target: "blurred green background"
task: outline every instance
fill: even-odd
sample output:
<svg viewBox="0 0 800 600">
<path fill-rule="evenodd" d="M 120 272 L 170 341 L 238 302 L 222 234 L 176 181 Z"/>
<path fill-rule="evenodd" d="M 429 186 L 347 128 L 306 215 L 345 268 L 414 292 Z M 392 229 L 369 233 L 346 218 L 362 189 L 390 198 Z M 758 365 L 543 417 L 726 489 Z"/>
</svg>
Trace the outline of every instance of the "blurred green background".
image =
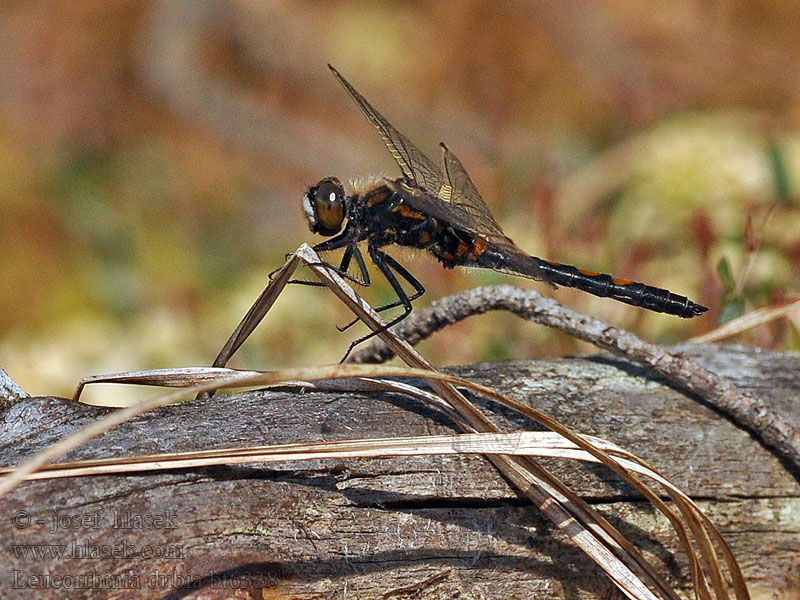
<svg viewBox="0 0 800 600">
<path fill-rule="evenodd" d="M 330 61 L 397 127 L 437 160 L 440 139 L 457 153 L 508 234 L 529 253 L 672 289 L 712 308 L 706 316 L 688 322 L 569 290 L 541 291 L 660 343 L 674 342 L 711 330 L 722 319 L 796 297 L 800 267 L 800 46 L 797 42 L 800 4 L 777 0 L 577 2 L 509 2 L 445 0 L 437 2 L 202 2 L 191 0 L 43 1 L 4 1 L 0 10 L 0 364 L 31 394 L 68 394 L 85 374 L 209 363 L 286 254 L 311 238 L 298 203 L 306 187 L 326 175 L 398 174 L 388 151 L 324 65 Z M 350 317 L 329 292 L 297 286 L 287 291 L 233 363 L 260 369 L 336 362 L 360 329 L 336 332 Z M 423 343 L 421 349 L 439 365 L 511 357 L 563 355 L 587 350 L 580 343 L 505 313 L 470 319 Z M 443 270 L 434 260 L 395 252 L 429 290 L 416 306 L 470 286 L 513 280 L 493 273 Z M 796 314 L 741 335 L 736 341 L 781 349 L 798 349 Z M 365 290 L 367 299 L 378 305 L 391 296 L 385 285 Z M 725 259 L 727 281 L 717 270 Z"/>
</svg>

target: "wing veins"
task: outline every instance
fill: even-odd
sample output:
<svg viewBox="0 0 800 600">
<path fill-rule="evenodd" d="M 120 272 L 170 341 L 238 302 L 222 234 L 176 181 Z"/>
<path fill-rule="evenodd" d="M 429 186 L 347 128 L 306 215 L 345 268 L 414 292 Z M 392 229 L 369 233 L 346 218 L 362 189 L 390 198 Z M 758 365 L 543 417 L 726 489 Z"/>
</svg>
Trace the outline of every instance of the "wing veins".
<svg viewBox="0 0 800 600">
<path fill-rule="evenodd" d="M 405 136 L 398 131 L 354 89 L 336 69 L 329 64 L 329 68 L 380 134 L 387 148 L 400 168 L 405 180 L 386 180 L 386 185 L 412 206 L 429 216 L 481 238 L 503 253 L 508 262 L 507 266 L 498 269 L 541 280 L 553 285 L 534 263 L 536 259 L 524 253 L 506 236 L 481 197 L 459 159 L 442 143 L 444 173 Z"/>
<path fill-rule="evenodd" d="M 364 97 L 360 95 L 334 67 L 328 65 L 333 73 L 380 134 L 385 144 L 406 178 L 434 194 L 439 191 L 444 178 L 441 172 L 430 159 L 415 146 L 408 138 L 398 131 L 376 110 L 369 103 Z"/>
</svg>

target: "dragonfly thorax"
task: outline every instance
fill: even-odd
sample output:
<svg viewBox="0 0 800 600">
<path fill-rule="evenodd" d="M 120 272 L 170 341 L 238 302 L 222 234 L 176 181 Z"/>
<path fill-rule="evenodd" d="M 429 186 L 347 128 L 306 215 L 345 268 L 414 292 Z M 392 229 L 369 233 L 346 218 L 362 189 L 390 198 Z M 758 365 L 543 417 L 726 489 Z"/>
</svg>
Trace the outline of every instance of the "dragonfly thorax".
<svg viewBox="0 0 800 600">
<path fill-rule="evenodd" d="M 326 236 L 331 236 L 336 234 L 340 231 L 347 212 L 346 207 L 346 196 L 342 185 L 339 180 L 333 177 L 329 177 L 322 180 L 310 188 L 302 200 L 303 209 L 311 231 Z"/>
</svg>

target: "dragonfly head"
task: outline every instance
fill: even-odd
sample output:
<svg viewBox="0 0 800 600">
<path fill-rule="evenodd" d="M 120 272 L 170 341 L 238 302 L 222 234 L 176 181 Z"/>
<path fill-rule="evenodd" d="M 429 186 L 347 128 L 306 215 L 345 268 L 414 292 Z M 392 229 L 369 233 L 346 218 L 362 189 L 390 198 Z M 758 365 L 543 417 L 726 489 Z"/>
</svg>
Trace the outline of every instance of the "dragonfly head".
<svg viewBox="0 0 800 600">
<path fill-rule="evenodd" d="M 345 192 L 339 180 L 333 177 L 329 177 L 320 181 L 314 186 L 310 188 L 302 200 L 303 209 L 311 231 L 326 236 L 336 235 L 341 229 L 346 213 Z"/>
</svg>

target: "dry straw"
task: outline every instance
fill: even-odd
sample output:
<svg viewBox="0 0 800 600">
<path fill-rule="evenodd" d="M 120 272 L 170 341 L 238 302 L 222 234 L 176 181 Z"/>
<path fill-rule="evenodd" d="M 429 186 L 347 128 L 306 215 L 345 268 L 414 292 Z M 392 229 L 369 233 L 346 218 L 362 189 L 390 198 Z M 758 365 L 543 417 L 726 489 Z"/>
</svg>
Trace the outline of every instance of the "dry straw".
<svg viewBox="0 0 800 600">
<path fill-rule="evenodd" d="M 169 369 L 89 377 L 77 387 L 76 400 L 86 384 L 104 382 L 183 387 L 109 414 L 33 456 L 19 467 L 3 469 L 7 474 L 0 483 L 0 497 L 25 480 L 231 464 L 331 458 L 451 454 L 484 454 L 522 494 L 526 496 L 607 573 L 610 579 L 627 597 L 637 599 L 678 599 L 675 591 L 629 540 L 567 486 L 534 459 L 540 456 L 601 463 L 634 487 L 670 521 L 689 560 L 695 597 L 702 599 L 750 598 L 740 568 L 720 532 L 688 497 L 640 459 L 609 442 L 572 431 L 541 412 L 485 386 L 436 371 L 412 346 L 389 329 L 377 335 L 408 367 L 345 365 L 269 372 L 237 371 L 223 367 L 263 318 L 302 260 L 373 332 L 382 326 L 381 318 L 334 272 L 322 266 L 318 256 L 305 244 L 287 260 L 231 336 L 212 367 Z M 62 463 L 52 462 L 75 447 L 136 416 L 168 404 L 222 388 L 289 385 L 322 389 L 381 390 L 409 394 L 445 412 L 466 433 L 459 435 L 340 441 L 222 449 Z M 550 429 L 545 432 L 501 432 L 457 388 L 464 388 L 497 401 Z M 393 379 L 397 377 L 423 378 L 434 393 Z M 669 360 L 669 354 L 659 350 L 656 365 Z"/>
</svg>

